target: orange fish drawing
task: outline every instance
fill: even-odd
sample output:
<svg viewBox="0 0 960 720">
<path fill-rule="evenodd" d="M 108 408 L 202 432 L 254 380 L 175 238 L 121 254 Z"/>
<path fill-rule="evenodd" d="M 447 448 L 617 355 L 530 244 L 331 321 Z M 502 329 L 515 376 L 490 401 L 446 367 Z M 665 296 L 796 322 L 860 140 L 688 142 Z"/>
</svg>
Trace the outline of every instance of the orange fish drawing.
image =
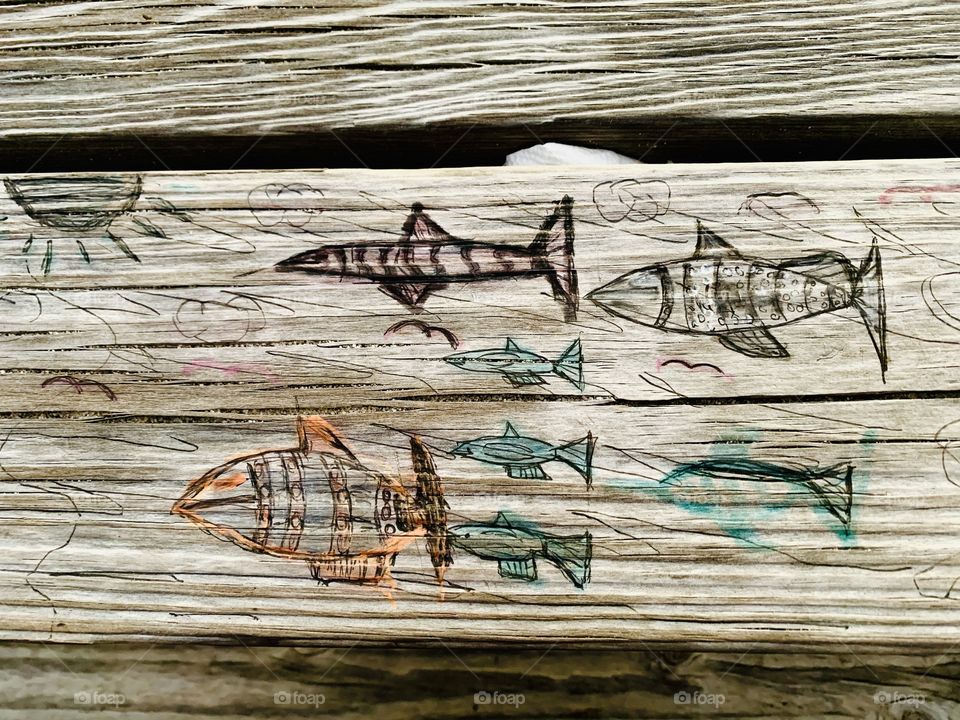
<svg viewBox="0 0 960 720">
<path fill-rule="evenodd" d="M 315 579 L 325 584 L 335 581 L 375 585 L 387 579 L 398 554 L 417 538 L 424 538 L 439 582 L 453 561 L 447 537 L 447 508 L 442 485 L 430 452 L 417 436 L 409 438 L 417 486 L 415 491 L 362 465 L 329 423 L 319 417 L 297 418 L 298 446 L 244 455 L 212 469 L 190 483 L 171 510 L 208 533 L 252 552 L 305 561 Z"/>
</svg>

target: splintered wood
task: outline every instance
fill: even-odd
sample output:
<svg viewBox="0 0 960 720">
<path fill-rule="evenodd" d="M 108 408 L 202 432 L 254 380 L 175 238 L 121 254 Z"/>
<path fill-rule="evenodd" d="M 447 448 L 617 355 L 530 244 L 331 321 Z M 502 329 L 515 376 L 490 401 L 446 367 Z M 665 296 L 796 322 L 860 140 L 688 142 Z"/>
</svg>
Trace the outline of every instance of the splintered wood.
<svg viewBox="0 0 960 720">
<path fill-rule="evenodd" d="M 648 121 L 675 118 L 934 116 L 957 112 L 958 10 L 954 2 L 867 0 L 855 4 L 775 2 L 701 3 L 625 0 L 597 3 L 459 1 L 418 3 L 299 0 L 295 3 L 114 0 L 107 2 L 16 3 L 0 12 L 0 77 L 7 91 L 0 95 L 0 132 L 8 137 L 101 134 L 278 134 L 375 126 L 394 129 L 439 125 L 546 123 L 556 120 Z"/>
<path fill-rule="evenodd" d="M 642 647 L 646 644 L 946 648 L 960 641 L 956 584 L 960 574 L 960 373 L 955 359 L 960 337 L 960 163 L 951 160 L 869 163 L 415 171 L 310 171 L 8 177 L 0 195 L 3 326 L 0 335 L 0 512 L 2 639 L 253 638 L 352 644 L 551 642 Z"/>
</svg>

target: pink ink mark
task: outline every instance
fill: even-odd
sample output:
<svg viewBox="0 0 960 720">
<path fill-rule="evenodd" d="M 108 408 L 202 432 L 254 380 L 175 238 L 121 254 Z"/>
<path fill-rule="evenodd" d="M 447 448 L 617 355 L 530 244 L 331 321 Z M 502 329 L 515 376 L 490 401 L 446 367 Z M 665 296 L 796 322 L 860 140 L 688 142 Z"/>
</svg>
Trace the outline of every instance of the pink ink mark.
<svg viewBox="0 0 960 720">
<path fill-rule="evenodd" d="M 960 185 L 956 184 L 942 184 L 938 185 L 916 186 L 897 186 L 885 189 L 879 196 L 878 201 L 881 205 L 888 205 L 892 203 L 895 196 L 900 195 L 919 195 L 921 202 L 928 203 L 934 203 L 934 193 L 953 193 L 960 192 Z"/>
<path fill-rule="evenodd" d="M 727 374 L 719 367 L 709 363 L 691 363 L 685 360 L 678 358 L 673 358 L 665 359 L 661 358 L 656 361 L 656 368 L 658 371 L 667 366 L 672 365 L 680 365 L 694 372 L 701 371 L 705 371 L 719 376 L 729 381 L 733 379 L 733 376 Z"/>
<path fill-rule="evenodd" d="M 282 379 L 266 365 L 251 363 L 234 363 L 228 364 L 198 359 L 186 363 L 182 368 L 182 374 L 188 376 L 200 370 L 205 369 L 215 370 L 221 372 L 229 377 L 234 377 L 238 375 L 256 375 L 265 378 L 270 384 L 279 385 Z"/>
</svg>

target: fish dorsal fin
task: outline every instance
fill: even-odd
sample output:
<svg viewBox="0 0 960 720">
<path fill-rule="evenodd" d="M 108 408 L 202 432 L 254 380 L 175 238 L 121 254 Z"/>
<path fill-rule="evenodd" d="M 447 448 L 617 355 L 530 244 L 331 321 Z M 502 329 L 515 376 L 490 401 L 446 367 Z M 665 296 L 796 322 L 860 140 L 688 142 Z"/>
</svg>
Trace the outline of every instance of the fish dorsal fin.
<svg viewBox="0 0 960 720">
<path fill-rule="evenodd" d="M 411 211 L 403 225 L 401 242 L 407 244 L 417 242 L 444 242 L 455 239 L 442 228 L 423 211 L 423 205 L 418 202 L 412 206 Z"/>
<path fill-rule="evenodd" d="M 697 224 L 697 245 L 693 257 L 695 258 L 720 255 L 725 256 L 739 256 L 739 252 L 734 247 L 724 240 L 718 235 L 704 227 L 698 219 Z"/>
<path fill-rule="evenodd" d="M 497 513 L 494 523 L 493 522 L 494 526 L 499 527 L 504 527 L 508 528 L 512 526 L 509 520 L 503 511 Z"/>
<path fill-rule="evenodd" d="M 297 424 L 298 437 L 300 442 L 300 450 L 305 456 L 315 452 L 324 452 L 347 458 L 352 462 L 357 463 L 357 459 L 338 435 L 335 429 L 325 420 L 318 416 L 298 417 Z"/>
<path fill-rule="evenodd" d="M 505 349 L 509 351 L 521 351 L 522 349 L 518 346 L 516 342 L 510 338 L 506 339 Z"/>
<path fill-rule="evenodd" d="M 505 431 L 502 437 L 520 437 L 518 432 L 512 425 L 509 421 L 507 421 Z"/>
</svg>

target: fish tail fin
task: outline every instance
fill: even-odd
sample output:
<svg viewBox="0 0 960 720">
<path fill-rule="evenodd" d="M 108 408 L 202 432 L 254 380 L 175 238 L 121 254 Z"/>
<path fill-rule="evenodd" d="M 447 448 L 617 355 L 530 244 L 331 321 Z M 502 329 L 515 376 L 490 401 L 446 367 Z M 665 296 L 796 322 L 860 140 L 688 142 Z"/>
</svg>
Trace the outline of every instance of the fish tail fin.
<svg viewBox="0 0 960 720">
<path fill-rule="evenodd" d="M 861 315 L 876 351 L 881 367 L 881 374 L 885 382 L 885 375 L 888 365 L 886 342 L 886 312 L 880 252 L 875 238 L 868 254 L 863 261 L 857 275 L 853 295 L 853 303 Z"/>
<path fill-rule="evenodd" d="M 583 371 L 583 359 L 581 342 L 578 338 L 566 349 L 556 362 L 554 366 L 554 373 L 577 387 L 581 392 L 584 390 Z"/>
<path fill-rule="evenodd" d="M 565 196 L 557 204 L 553 212 L 543 222 L 536 237 L 527 250 L 539 258 L 546 264 L 549 270 L 547 274 L 554 296 L 564 306 L 566 322 L 575 321 L 579 302 L 578 279 L 574 259 L 574 230 L 572 210 L 573 200 L 570 196 Z"/>
<path fill-rule="evenodd" d="M 573 467 L 586 481 L 589 487 L 592 483 L 592 459 L 596 442 L 596 438 L 589 432 L 584 438 L 555 448 L 555 454 L 557 459 Z"/>
<path fill-rule="evenodd" d="M 592 535 L 587 531 L 582 536 L 562 537 L 548 536 L 544 539 L 543 550 L 544 558 L 556 566 L 573 585 L 581 589 L 590 581 L 590 567 L 592 556 Z"/>
<path fill-rule="evenodd" d="M 854 469 L 852 465 L 840 464 L 824 470 L 813 475 L 806 483 L 807 487 L 816 495 L 822 507 L 839 520 L 845 527 L 849 528 L 853 498 L 852 475 Z"/>
<path fill-rule="evenodd" d="M 442 583 L 445 569 L 453 564 L 452 550 L 447 531 L 447 516 L 448 504 L 445 498 L 442 480 L 438 473 L 430 451 L 420 438 L 415 436 L 410 438 L 412 461 L 417 483 L 417 489 L 414 502 L 422 517 L 422 524 L 426 532 L 426 543 L 438 582 Z"/>
</svg>

